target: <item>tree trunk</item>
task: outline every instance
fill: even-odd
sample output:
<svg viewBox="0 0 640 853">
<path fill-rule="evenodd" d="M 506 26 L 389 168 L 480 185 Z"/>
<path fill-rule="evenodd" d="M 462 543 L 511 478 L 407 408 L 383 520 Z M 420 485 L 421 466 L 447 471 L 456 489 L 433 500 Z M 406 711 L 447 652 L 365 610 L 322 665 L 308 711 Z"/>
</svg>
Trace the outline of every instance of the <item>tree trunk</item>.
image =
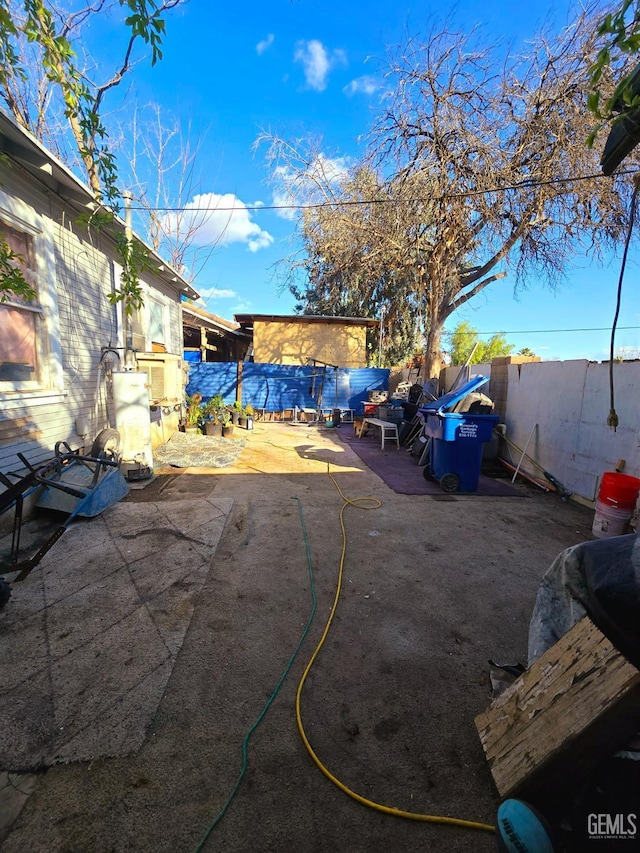
<svg viewBox="0 0 640 853">
<path fill-rule="evenodd" d="M 426 338 L 425 355 L 425 380 L 435 379 L 438 383 L 442 363 L 440 344 L 442 327 L 438 320 L 434 318 L 430 320 L 429 327 Z"/>
</svg>

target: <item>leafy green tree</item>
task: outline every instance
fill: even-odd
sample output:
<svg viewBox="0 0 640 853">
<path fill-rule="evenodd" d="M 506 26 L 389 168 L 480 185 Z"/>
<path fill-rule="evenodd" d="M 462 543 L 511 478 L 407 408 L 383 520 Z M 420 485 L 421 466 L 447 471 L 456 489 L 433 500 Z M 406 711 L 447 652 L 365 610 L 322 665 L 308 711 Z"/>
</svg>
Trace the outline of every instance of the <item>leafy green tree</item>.
<svg viewBox="0 0 640 853">
<path fill-rule="evenodd" d="M 35 296 L 35 292 L 26 280 L 21 268 L 24 261 L 23 257 L 14 252 L 0 234 L 0 304 L 16 297 L 30 302 Z"/>
<path fill-rule="evenodd" d="M 612 9 L 600 20 L 596 30 L 599 41 L 602 45 L 588 72 L 590 88 L 587 104 L 589 110 L 599 121 L 586 140 L 591 146 L 604 123 L 619 121 L 627 112 L 640 109 L 640 95 L 633 93 L 630 82 L 634 59 L 640 51 L 640 3 L 636 0 L 624 0 L 618 6 Z"/>
<path fill-rule="evenodd" d="M 476 329 L 472 327 L 468 321 L 460 321 L 451 334 L 451 351 L 450 356 L 452 365 L 464 365 L 468 359 L 470 364 L 490 363 L 492 359 L 512 354 L 515 346 L 508 343 L 503 333 L 495 334 L 486 342 L 481 340 Z"/>
<path fill-rule="evenodd" d="M 533 357 L 536 355 L 535 352 L 528 347 L 524 347 L 519 350 L 517 354 L 522 356 Z"/>
</svg>

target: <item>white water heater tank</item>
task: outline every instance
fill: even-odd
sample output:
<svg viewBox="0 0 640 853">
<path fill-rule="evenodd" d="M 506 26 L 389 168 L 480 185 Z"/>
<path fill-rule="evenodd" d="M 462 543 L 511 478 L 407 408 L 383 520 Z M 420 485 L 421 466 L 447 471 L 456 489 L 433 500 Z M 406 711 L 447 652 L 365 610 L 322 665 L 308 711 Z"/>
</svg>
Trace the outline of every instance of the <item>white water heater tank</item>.
<svg viewBox="0 0 640 853">
<path fill-rule="evenodd" d="M 151 437 L 150 410 L 148 387 L 148 373 L 138 371 L 115 371 L 111 373 L 115 418 L 115 427 L 121 435 L 121 471 L 127 480 L 141 480 L 151 477 L 153 473 L 153 457 Z"/>
</svg>

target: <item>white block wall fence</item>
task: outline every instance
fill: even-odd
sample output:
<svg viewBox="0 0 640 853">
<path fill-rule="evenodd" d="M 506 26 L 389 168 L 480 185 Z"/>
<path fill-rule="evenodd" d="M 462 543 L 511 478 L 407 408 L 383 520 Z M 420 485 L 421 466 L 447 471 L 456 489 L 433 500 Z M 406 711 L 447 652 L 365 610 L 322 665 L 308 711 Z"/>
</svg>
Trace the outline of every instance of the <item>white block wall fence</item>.
<svg viewBox="0 0 640 853">
<path fill-rule="evenodd" d="M 591 503 L 596 500 L 602 473 L 615 470 L 618 460 L 625 459 L 624 473 L 640 478 L 640 361 L 615 362 L 613 371 L 616 411 L 620 422 L 615 432 L 607 424 L 610 407 L 608 362 L 595 363 L 585 360 L 515 363 L 516 359 L 502 358 L 489 364 L 471 366 L 470 375 L 493 375 L 494 381 L 482 389 L 496 404 L 496 409 L 506 426 L 506 436 L 518 447 L 523 450 L 533 429 L 527 453 L 559 481 L 581 502 Z M 460 367 L 448 367 L 440 374 L 443 393 L 451 387 L 460 371 Z M 525 460 L 523 470 L 541 477 L 541 472 Z M 518 453 L 513 450 L 511 458 L 519 459 Z"/>
</svg>

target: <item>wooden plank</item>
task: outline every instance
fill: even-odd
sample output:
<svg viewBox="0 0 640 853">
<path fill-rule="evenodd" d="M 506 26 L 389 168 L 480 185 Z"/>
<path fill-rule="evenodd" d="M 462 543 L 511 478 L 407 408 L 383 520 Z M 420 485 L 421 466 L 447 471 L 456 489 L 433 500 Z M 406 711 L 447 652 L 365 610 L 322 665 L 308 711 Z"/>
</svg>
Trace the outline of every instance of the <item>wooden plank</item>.
<svg viewBox="0 0 640 853">
<path fill-rule="evenodd" d="M 623 744 L 636 732 L 640 723 L 640 672 L 622 656 L 588 618 L 584 618 L 543 655 L 510 687 L 476 718 L 475 722 L 496 787 L 502 797 L 518 796 L 531 797 L 568 790 L 582 779 L 586 773 Z"/>
<path fill-rule="evenodd" d="M 243 362 L 238 360 L 237 365 L 237 372 L 236 395 L 236 400 L 242 404 L 243 392 L 242 393 L 243 375 Z"/>
<path fill-rule="evenodd" d="M 520 469 L 518 472 L 518 476 L 531 483 L 548 492 L 551 491 L 556 491 L 555 487 L 547 481 L 541 479 L 527 473 Z M 497 457 L 499 462 L 501 462 L 506 468 L 512 472 L 516 472 L 516 466 L 505 460 L 501 457 Z"/>
</svg>

